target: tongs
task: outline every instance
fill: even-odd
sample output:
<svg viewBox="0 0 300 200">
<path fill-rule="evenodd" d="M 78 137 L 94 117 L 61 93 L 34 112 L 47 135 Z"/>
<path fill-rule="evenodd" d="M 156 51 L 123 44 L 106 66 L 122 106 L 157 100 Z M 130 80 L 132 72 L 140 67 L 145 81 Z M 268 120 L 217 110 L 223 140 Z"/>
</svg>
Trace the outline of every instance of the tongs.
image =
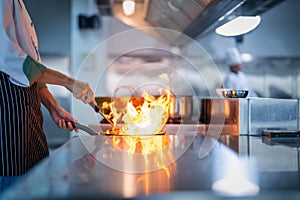
<svg viewBox="0 0 300 200">
<path fill-rule="evenodd" d="M 91 102 L 89 105 L 93 108 L 96 113 L 98 113 L 112 125 L 115 129 L 119 129 L 119 127 L 115 124 L 108 118 L 105 116 L 105 115 L 97 105 L 95 105 Z"/>
</svg>

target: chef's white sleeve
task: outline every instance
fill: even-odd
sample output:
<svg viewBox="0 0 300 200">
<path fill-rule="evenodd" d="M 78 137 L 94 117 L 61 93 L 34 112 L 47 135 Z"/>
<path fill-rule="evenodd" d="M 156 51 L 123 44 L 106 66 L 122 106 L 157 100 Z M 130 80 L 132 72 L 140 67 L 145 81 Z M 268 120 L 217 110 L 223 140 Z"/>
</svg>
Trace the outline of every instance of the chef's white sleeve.
<svg viewBox="0 0 300 200">
<path fill-rule="evenodd" d="M 27 87 L 32 85 L 35 81 L 46 69 L 46 67 L 25 53 L 19 45 L 18 42 L 18 38 L 16 32 L 16 28 L 14 22 L 13 14 L 13 10 L 10 4 L 5 1 L 1 1 L 0 6 L 0 27 L 1 25 L 0 34 L 0 71 L 2 71 L 10 76 L 10 81 L 15 84 L 22 87 Z"/>
</svg>

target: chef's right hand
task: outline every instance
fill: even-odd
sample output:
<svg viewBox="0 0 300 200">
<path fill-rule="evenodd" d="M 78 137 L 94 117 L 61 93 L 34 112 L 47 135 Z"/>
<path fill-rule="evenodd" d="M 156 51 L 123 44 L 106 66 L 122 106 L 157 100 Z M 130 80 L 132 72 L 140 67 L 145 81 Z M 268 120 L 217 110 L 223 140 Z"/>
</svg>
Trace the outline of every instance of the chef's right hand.
<svg viewBox="0 0 300 200">
<path fill-rule="evenodd" d="M 94 94 L 89 84 L 78 80 L 75 80 L 74 86 L 73 89 L 73 96 L 78 99 L 79 99 L 83 102 L 87 104 L 93 103 L 94 105 L 98 105 L 97 104 L 95 100 Z"/>
<path fill-rule="evenodd" d="M 53 120 L 57 125 L 58 127 L 63 129 L 73 131 L 74 129 L 76 133 L 77 132 L 80 131 L 75 127 L 73 127 L 71 121 L 76 122 L 78 121 L 74 119 L 72 115 L 58 104 L 56 106 L 52 106 L 50 111 L 49 111 L 51 116 Z"/>
</svg>

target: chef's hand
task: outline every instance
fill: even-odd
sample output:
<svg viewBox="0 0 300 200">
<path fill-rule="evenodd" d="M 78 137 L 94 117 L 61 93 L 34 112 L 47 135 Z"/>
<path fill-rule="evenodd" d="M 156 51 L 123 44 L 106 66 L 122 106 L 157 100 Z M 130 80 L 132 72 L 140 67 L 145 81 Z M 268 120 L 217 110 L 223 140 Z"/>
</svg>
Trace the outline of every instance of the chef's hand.
<svg viewBox="0 0 300 200">
<path fill-rule="evenodd" d="M 66 124 L 65 121 L 75 121 L 75 120 L 70 113 L 65 110 L 53 96 L 50 92 L 47 87 L 46 88 L 42 88 L 39 90 L 39 94 L 41 98 L 41 100 L 43 104 L 48 110 L 53 120 L 58 126 L 59 127 L 65 129 L 74 130 L 78 133 L 78 129 L 74 129 L 74 127 L 72 127 L 71 123 Z"/>
<path fill-rule="evenodd" d="M 93 103 L 94 105 L 98 105 L 97 104 L 95 100 L 94 94 L 88 83 L 83 82 L 78 80 L 75 80 L 74 87 L 72 93 L 73 91 L 73 96 L 78 99 L 79 99 L 83 102 L 87 104 Z"/>
<path fill-rule="evenodd" d="M 68 130 L 72 131 L 75 130 L 76 132 L 80 131 L 78 129 L 73 127 L 70 121 L 74 122 L 74 121 L 78 122 L 72 117 L 72 115 L 59 105 L 52 107 L 50 114 L 55 123 L 57 124 L 59 128 L 62 128 L 66 130 L 70 129 Z M 66 121 L 69 121 L 67 124 Z"/>
</svg>

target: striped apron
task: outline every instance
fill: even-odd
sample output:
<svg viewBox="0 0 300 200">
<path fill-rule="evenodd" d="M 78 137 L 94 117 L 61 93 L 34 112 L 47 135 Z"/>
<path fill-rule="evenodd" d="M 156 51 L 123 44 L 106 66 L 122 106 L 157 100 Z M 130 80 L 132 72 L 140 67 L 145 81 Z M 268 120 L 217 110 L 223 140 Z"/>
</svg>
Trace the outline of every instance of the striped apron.
<svg viewBox="0 0 300 200">
<path fill-rule="evenodd" d="M 0 72 L 0 120 L 1 124 L 0 129 L 0 176 L 17 176 L 22 175 L 43 159 L 49 155 L 46 137 L 43 130 L 43 118 L 41 110 L 41 101 L 38 94 L 37 83 L 30 87 L 22 87 L 12 84 L 9 80 L 9 76 L 2 72 Z"/>
</svg>

